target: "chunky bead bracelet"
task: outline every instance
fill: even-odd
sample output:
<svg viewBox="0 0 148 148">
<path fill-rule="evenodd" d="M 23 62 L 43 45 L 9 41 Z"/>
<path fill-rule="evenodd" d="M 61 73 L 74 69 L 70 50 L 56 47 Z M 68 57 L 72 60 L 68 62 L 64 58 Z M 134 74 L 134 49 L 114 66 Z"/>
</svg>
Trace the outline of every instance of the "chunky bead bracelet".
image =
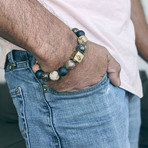
<svg viewBox="0 0 148 148">
<path fill-rule="evenodd" d="M 84 57 L 84 54 L 86 50 L 86 46 L 85 46 L 88 41 L 85 35 L 85 32 L 76 28 L 74 28 L 71 30 L 75 33 L 78 38 L 78 46 L 76 47 L 76 51 L 74 51 L 70 58 L 71 59 L 67 61 L 64 65 L 65 66 L 60 67 L 57 71 L 48 72 L 44 72 L 41 68 L 38 62 L 37 61 L 36 59 L 35 62 L 32 68 L 33 71 L 38 79 L 42 79 L 45 82 L 52 80 L 52 81 L 56 81 L 60 79 L 60 77 L 65 76 L 67 75 L 68 71 L 74 69 L 76 65 L 76 63 L 80 63 Z"/>
</svg>

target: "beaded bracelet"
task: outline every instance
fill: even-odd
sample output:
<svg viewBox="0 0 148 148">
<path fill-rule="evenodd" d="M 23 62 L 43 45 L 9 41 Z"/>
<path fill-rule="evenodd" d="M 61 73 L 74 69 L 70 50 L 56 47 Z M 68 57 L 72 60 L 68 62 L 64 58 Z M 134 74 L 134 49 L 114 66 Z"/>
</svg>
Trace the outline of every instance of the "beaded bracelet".
<svg viewBox="0 0 148 148">
<path fill-rule="evenodd" d="M 38 79 L 42 79 L 45 82 L 52 80 L 52 81 L 56 81 L 60 79 L 60 77 L 65 76 L 68 74 L 68 71 L 74 69 L 76 65 L 76 63 L 80 63 L 84 57 L 84 54 L 86 50 L 86 46 L 85 46 L 88 41 L 85 35 L 85 32 L 76 28 L 73 28 L 72 30 L 76 35 L 78 38 L 78 46 L 76 47 L 76 51 L 74 51 L 70 58 L 71 59 L 67 61 L 64 65 L 65 66 L 60 67 L 57 71 L 48 72 L 44 72 L 41 68 L 38 62 L 37 61 L 36 59 L 35 62 L 32 68 L 33 71 Z"/>
</svg>

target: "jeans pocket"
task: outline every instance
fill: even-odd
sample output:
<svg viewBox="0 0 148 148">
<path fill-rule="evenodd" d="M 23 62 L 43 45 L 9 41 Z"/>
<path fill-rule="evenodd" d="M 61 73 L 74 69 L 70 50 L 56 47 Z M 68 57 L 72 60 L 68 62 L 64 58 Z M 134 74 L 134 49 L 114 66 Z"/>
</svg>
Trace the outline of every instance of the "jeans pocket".
<svg viewBox="0 0 148 148">
<path fill-rule="evenodd" d="M 19 127 L 21 133 L 23 137 L 24 138 L 27 145 L 29 147 L 28 135 L 27 120 L 26 122 L 25 112 L 25 108 L 23 94 L 21 87 L 19 87 L 15 89 L 11 89 L 10 92 L 11 98 L 12 96 L 13 103 L 16 109 L 18 115 L 18 119 Z"/>
<path fill-rule="evenodd" d="M 81 95 L 85 94 L 86 96 L 88 93 L 88 95 L 96 90 L 102 89 L 105 85 L 109 83 L 109 80 L 107 76 L 107 73 L 106 73 L 101 80 L 101 82 L 100 80 L 97 84 L 93 85 L 86 89 L 76 91 L 70 92 L 58 92 L 54 90 L 53 89 L 48 87 L 47 85 L 43 85 L 44 89 L 45 87 L 46 92 L 52 93 L 56 95 L 70 95 L 71 96 L 83 94 Z"/>
</svg>

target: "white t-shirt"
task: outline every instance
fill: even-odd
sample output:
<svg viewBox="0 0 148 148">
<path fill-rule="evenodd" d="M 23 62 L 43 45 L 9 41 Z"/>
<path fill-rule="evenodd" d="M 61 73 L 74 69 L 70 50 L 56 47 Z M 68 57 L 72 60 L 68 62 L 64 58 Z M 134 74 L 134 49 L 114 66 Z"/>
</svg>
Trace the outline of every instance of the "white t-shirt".
<svg viewBox="0 0 148 148">
<path fill-rule="evenodd" d="M 94 42 L 107 48 L 107 49 L 116 60 L 120 63 L 121 67 L 121 88 L 122 88 L 142 98 L 142 90 L 141 81 L 139 75 L 137 60 L 137 49 L 135 43 L 135 33 L 133 24 L 130 17 L 131 13 L 131 1 L 129 0 L 78 0 L 80 1 L 72 0 L 37 0 L 42 4 L 53 14 L 71 28 L 75 27 L 84 30 L 88 39 Z M 0 41 L 1 49 L 0 64 L 2 68 L 5 61 L 5 56 L 10 50 L 15 49 L 21 49 L 18 47 L 13 47 L 14 45 L 2 39 Z"/>
</svg>

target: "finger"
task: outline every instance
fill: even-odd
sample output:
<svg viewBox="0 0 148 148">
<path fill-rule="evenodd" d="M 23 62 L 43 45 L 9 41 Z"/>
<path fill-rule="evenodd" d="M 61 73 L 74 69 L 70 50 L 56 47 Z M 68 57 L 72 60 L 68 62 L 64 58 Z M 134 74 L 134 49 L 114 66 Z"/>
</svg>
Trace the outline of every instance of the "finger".
<svg viewBox="0 0 148 148">
<path fill-rule="evenodd" d="M 121 84 L 120 75 L 121 67 L 119 63 L 109 54 L 108 55 L 108 69 L 107 67 L 108 76 L 112 84 L 116 86 L 120 86 Z"/>
<path fill-rule="evenodd" d="M 120 76 L 119 77 L 118 73 L 114 72 L 110 73 L 112 72 L 108 73 L 108 76 L 112 84 L 116 86 L 120 86 L 121 85 Z"/>
</svg>

